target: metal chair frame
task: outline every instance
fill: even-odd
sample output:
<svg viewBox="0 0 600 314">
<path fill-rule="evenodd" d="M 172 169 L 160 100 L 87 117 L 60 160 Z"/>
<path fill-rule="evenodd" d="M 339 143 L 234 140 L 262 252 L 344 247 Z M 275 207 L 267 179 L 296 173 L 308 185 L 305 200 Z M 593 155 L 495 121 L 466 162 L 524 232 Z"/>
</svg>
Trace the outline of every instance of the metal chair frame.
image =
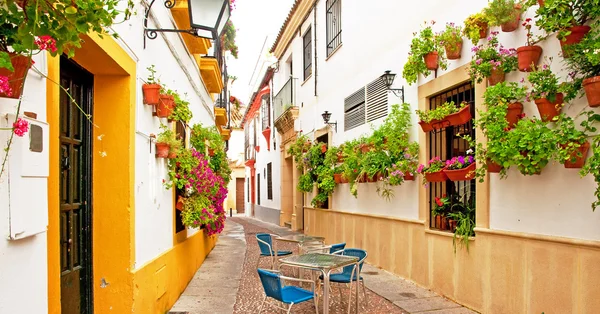
<svg viewBox="0 0 600 314">
<path fill-rule="evenodd" d="M 254 237 L 256 237 L 257 241 L 265 245 L 269 248 L 270 256 L 263 256 L 262 254 L 262 250 L 257 260 L 256 268 L 258 269 L 258 267 L 260 263 L 261 258 L 266 257 L 270 257 L 271 259 L 271 269 L 275 271 L 276 256 L 279 256 L 277 251 L 275 252 L 272 245 L 258 238 L 258 234 Z M 273 243 L 273 237 L 278 237 L 278 235 L 274 234 L 267 234 L 269 235 L 271 239 L 271 243 Z"/>
<path fill-rule="evenodd" d="M 274 273 L 280 274 L 279 277 L 282 282 L 288 281 L 299 282 L 310 283 L 312 286 L 312 291 L 314 295 L 313 299 L 315 306 L 316 314 L 320 313 L 319 312 L 318 307 L 318 296 L 316 290 L 316 285 L 315 281 L 306 279 L 302 279 L 290 277 L 283 276 L 280 271 L 276 270 L 271 270 L 267 269 L 267 271 Z M 260 308 L 258 314 L 261 314 L 265 303 L 270 306 L 286 311 L 287 314 L 289 314 L 294 304 L 293 302 L 288 305 L 290 306 L 286 308 L 272 303 L 266 300 L 270 297 L 265 295 L 265 297 L 262 302 Z M 276 300 L 284 304 L 286 304 L 282 301 Z"/>
</svg>

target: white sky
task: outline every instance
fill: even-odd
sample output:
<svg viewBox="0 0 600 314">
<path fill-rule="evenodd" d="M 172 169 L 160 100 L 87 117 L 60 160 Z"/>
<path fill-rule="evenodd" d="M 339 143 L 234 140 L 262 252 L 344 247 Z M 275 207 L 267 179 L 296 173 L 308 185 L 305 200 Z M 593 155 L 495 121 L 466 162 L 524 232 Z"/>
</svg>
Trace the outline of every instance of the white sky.
<svg viewBox="0 0 600 314">
<path fill-rule="evenodd" d="M 230 58 L 227 60 L 228 74 L 238 78 L 230 88 L 231 94 L 237 97 L 246 105 L 251 92 L 249 82 L 251 78 L 262 47 L 267 37 L 266 48 L 267 52 L 273 43 L 294 2 L 294 0 L 236 0 L 236 8 L 232 13 L 231 19 L 237 29 L 236 38 L 236 42 L 239 48 L 238 59 Z"/>
</svg>

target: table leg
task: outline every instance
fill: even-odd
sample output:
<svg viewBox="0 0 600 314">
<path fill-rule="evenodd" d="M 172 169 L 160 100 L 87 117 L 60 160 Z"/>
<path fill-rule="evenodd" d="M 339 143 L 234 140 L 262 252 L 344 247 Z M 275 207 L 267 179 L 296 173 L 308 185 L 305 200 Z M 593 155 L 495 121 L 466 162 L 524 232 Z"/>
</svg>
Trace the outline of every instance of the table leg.
<svg viewBox="0 0 600 314">
<path fill-rule="evenodd" d="M 329 279 L 331 270 L 322 270 L 324 283 L 323 300 L 323 313 L 325 314 L 329 314 L 329 286 L 330 284 Z"/>
<path fill-rule="evenodd" d="M 359 263 L 355 264 L 355 268 L 357 276 L 356 286 L 355 297 L 355 313 L 358 313 L 358 309 L 359 287 L 360 276 L 359 269 Z M 366 296 L 365 298 L 365 303 L 366 301 Z"/>
<path fill-rule="evenodd" d="M 351 273 L 351 277 L 349 288 L 348 302 L 347 313 L 350 314 L 351 303 L 352 289 L 353 280 L 352 280 L 358 272 L 357 264 L 354 264 L 354 266 Z M 355 293 L 355 302 L 356 306 L 355 313 L 358 313 L 358 293 Z M 356 287 L 356 291 L 358 291 L 358 284 Z"/>
</svg>

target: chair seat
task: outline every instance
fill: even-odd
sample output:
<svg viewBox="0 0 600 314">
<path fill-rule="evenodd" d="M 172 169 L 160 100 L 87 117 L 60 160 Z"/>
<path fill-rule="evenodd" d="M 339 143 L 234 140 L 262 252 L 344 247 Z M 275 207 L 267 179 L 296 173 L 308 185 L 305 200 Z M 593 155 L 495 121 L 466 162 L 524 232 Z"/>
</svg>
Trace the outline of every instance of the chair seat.
<svg viewBox="0 0 600 314">
<path fill-rule="evenodd" d="M 274 255 L 279 256 L 284 256 L 292 254 L 292 252 L 290 251 L 279 251 Z M 270 254 L 266 253 L 261 253 L 261 256 L 271 256 Z"/>
<path fill-rule="evenodd" d="M 330 282 L 345 283 L 350 283 L 351 276 L 350 274 L 340 273 L 330 274 Z M 318 278 L 321 280 L 323 280 L 323 275 L 322 275 Z M 360 280 L 363 280 L 363 278 L 364 277 L 360 276 Z M 355 278 L 357 277 L 355 273 Z"/>
<path fill-rule="evenodd" d="M 282 288 L 281 293 L 282 297 L 282 301 L 287 304 L 292 303 L 296 304 L 302 302 L 313 299 L 314 295 L 313 292 L 294 286 L 287 286 Z"/>
</svg>

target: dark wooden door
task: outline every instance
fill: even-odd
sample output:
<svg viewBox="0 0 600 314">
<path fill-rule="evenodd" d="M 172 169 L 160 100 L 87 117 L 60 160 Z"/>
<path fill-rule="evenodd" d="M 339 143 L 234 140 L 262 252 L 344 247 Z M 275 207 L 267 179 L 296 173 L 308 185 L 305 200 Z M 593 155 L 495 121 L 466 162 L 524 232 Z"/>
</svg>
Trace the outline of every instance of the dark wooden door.
<svg viewBox="0 0 600 314">
<path fill-rule="evenodd" d="M 67 90 L 71 97 L 62 89 L 60 96 L 60 166 L 61 171 L 60 190 L 60 242 L 61 264 L 61 308 L 63 314 L 89 314 L 93 312 L 92 301 L 92 256 L 91 233 L 92 222 L 91 207 L 91 164 L 92 154 L 91 125 L 82 112 L 91 113 L 92 106 L 93 76 L 66 58 L 61 58 L 61 75 L 60 80 L 61 86 Z"/>
<path fill-rule="evenodd" d="M 245 207 L 244 209 L 245 199 L 245 191 L 244 187 L 245 183 L 245 178 L 236 178 L 236 207 L 237 213 L 244 213 Z"/>
</svg>

